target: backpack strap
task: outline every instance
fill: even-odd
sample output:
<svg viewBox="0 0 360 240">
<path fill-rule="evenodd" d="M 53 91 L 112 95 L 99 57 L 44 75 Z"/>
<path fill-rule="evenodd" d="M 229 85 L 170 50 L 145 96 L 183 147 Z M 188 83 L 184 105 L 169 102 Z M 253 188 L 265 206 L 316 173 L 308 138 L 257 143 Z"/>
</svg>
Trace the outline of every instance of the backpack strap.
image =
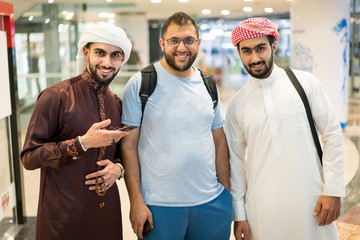
<svg viewBox="0 0 360 240">
<path fill-rule="evenodd" d="M 315 125 L 307 97 L 305 92 L 295 75 L 292 70 L 288 67 L 284 69 L 298 93 L 303 102 L 307 115 L 308 120 L 313 138 L 318 154 L 321 164 L 322 166 L 322 154 L 323 154 Z"/>
<path fill-rule="evenodd" d="M 216 81 L 213 75 L 210 74 L 199 69 L 198 70 L 200 71 L 201 75 L 202 78 L 206 87 L 206 88 L 210 95 L 212 99 L 213 104 L 213 108 L 215 109 L 217 105 L 218 101 L 218 97 L 216 85 Z"/>
<path fill-rule="evenodd" d="M 157 74 L 153 64 L 151 64 L 141 70 L 141 74 L 142 78 L 139 94 L 142 105 L 142 116 L 143 116 L 146 103 L 148 99 L 154 91 L 155 88 L 157 83 Z"/>
<path fill-rule="evenodd" d="M 146 103 L 148 99 L 154 91 L 157 83 L 157 74 L 155 68 L 153 64 L 151 64 L 141 70 L 141 74 L 142 78 L 139 94 L 142 105 L 142 116 L 143 116 Z M 218 97 L 216 85 L 216 81 L 213 75 L 210 74 L 202 71 L 199 69 L 200 73 L 205 85 L 207 90 L 212 98 L 213 106 L 214 110 L 217 105 L 218 101 Z"/>
</svg>

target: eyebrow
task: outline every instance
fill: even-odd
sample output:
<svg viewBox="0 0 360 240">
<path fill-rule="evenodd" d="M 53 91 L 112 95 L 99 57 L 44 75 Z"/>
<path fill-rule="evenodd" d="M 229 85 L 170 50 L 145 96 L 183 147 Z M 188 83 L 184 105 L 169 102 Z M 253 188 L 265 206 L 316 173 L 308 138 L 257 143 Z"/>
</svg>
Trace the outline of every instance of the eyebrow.
<svg viewBox="0 0 360 240">
<path fill-rule="evenodd" d="M 117 53 L 124 54 L 123 51 L 119 50 L 111 52 L 111 54 Z M 104 49 L 99 48 L 95 48 L 94 51 L 96 50 L 106 52 Z"/>
<path fill-rule="evenodd" d="M 266 43 L 261 43 L 259 44 L 254 47 L 254 49 L 258 47 L 266 45 Z M 242 47 L 241 50 L 248 50 L 252 48 L 249 47 Z"/>
</svg>

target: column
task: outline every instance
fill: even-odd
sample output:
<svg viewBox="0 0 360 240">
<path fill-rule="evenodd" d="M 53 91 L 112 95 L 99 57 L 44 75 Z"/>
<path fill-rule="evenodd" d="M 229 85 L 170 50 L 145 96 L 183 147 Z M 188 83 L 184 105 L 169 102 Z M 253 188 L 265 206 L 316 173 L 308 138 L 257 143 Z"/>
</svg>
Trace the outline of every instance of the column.
<svg viewBox="0 0 360 240">
<path fill-rule="evenodd" d="M 350 19 L 350 4 L 349 0 L 299 0 L 293 2 L 290 8 L 290 17 L 292 26 L 291 45 L 291 55 L 290 64 L 292 68 L 311 72 L 319 78 L 324 88 L 331 100 L 341 123 L 342 128 L 346 128 L 348 113 L 348 91 L 349 69 Z"/>
</svg>

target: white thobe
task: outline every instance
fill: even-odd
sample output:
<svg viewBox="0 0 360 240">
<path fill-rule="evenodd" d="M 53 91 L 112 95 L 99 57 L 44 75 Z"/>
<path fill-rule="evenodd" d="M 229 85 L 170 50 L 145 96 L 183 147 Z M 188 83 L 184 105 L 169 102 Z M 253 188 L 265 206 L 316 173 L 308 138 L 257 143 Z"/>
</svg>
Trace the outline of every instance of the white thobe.
<svg viewBox="0 0 360 240">
<path fill-rule="evenodd" d="M 225 127 L 230 153 L 230 161 L 231 169 L 230 178 L 231 192 L 233 199 L 234 221 L 248 220 L 253 240 L 329 240 L 338 239 L 335 223 L 322 227 L 318 226 L 319 216 L 315 217 L 312 215 L 320 195 L 335 196 L 344 196 L 345 192 L 343 170 L 344 170 L 343 141 L 342 131 L 329 100 L 316 77 L 310 73 L 299 71 L 293 71 L 306 92 L 317 128 L 322 137 L 323 157 L 323 167 L 321 165 L 311 133 L 304 106 L 297 92 L 284 70 L 275 65 L 271 75 L 265 79 L 259 79 L 251 78 L 245 86 L 238 91 L 229 104 L 226 115 Z"/>
</svg>

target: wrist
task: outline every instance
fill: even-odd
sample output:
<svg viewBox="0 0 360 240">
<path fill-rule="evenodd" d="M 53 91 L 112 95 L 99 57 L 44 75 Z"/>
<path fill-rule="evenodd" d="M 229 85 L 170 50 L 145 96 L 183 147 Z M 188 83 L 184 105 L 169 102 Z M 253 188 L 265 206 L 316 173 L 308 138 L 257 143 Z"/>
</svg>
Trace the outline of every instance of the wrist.
<svg viewBox="0 0 360 240">
<path fill-rule="evenodd" d="M 77 136 L 77 139 L 83 151 L 86 152 L 87 150 L 87 149 L 84 145 L 82 141 L 80 136 Z"/>
<path fill-rule="evenodd" d="M 125 170 L 123 166 L 121 166 L 123 165 L 119 163 L 115 163 L 120 167 L 120 171 L 121 171 L 119 178 L 118 176 L 118 180 L 119 180 L 124 177 L 125 173 Z"/>
<path fill-rule="evenodd" d="M 89 144 L 86 137 L 84 135 L 82 136 L 78 136 L 78 139 L 79 141 L 86 150 L 86 151 L 90 148 L 92 147 L 90 146 L 89 145 Z"/>
</svg>

